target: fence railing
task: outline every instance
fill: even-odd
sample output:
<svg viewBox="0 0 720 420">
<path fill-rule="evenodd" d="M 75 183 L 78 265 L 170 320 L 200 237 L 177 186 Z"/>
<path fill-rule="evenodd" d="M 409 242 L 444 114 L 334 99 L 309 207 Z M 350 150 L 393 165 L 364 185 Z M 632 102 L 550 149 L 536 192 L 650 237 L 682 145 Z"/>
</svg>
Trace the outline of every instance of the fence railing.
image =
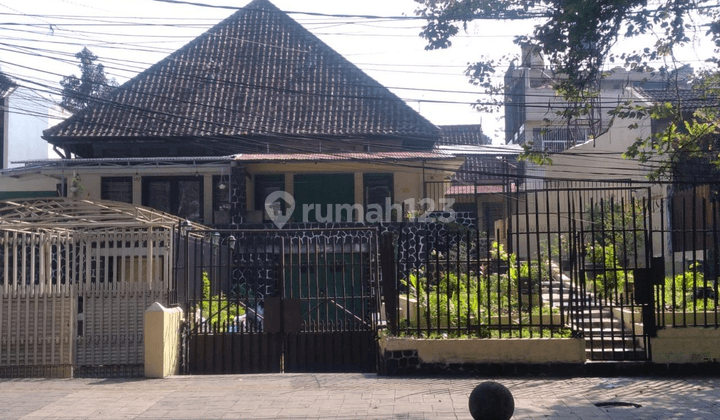
<svg viewBox="0 0 720 420">
<path fill-rule="evenodd" d="M 551 261 L 540 257 L 521 261 L 496 242 L 488 246 L 483 237 L 490 234 L 471 230 L 435 232 L 426 230 L 416 233 L 401 229 L 398 237 L 397 282 L 394 292 L 385 292 L 386 306 L 389 299 L 393 301 L 388 316 L 389 327 L 396 335 L 426 336 L 471 336 L 484 338 L 537 337 L 569 337 L 571 333 L 563 308 L 570 304 L 566 297 L 563 283 L 553 282 L 551 273 L 557 268 Z M 420 242 L 424 246 L 409 248 L 401 245 L 410 241 Z M 391 315 L 396 310 L 397 316 Z"/>
<path fill-rule="evenodd" d="M 186 252 L 177 273 L 185 275 L 180 279 L 189 314 L 187 337 L 184 353 L 186 371 L 193 373 L 244 373 L 293 372 L 317 369 L 321 371 L 373 371 L 375 364 L 374 348 L 378 309 L 378 263 L 377 228 L 346 227 L 342 228 L 294 229 L 248 229 L 209 231 L 207 237 L 184 241 Z"/>
<path fill-rule="evenodd" d="M 619 322 L 617 334 L 635 333 L 643 324 L 646 330 L 668 326 L 720 326 L 718 280 L 720 272 L 720 203 L 715 199 L 718 186 L 706 185 L 674 191 L 669 197 L 655 197 L 647 185 L 566 182 L 540 190 L 522 191 L 511 195 L 511 216 L 501 225 L 505 232 L 454 231 L 430 229 L 426 232 L 399 230 L 397 256 L 397 318 L 394 327 L 407 334 L 465 334 L 483 336 L 564 335 L 566 326 L 584 330 L 583 319 L 578 318 L 579 326 L 568 324 L 563 310 L 579 312 L 577 300 L 584 299 L 587 307 L 603 313 L 594 316 L 613 318 Z M 488 245 L 477 237 L 497 237 L 506 246 Z M 422 245 L 415 248 L 402 245 L 411 242 Z"/>
<path fill-rule="evenodd" d="M 675 191 L 670 198 L 654 200 L 653 207 L 659 221 L 653 230 L 653 241 L 656 245 L 656 255 L 662 256 L 662 272 L 665 277 L 656 279 L 655 301 L 658 327 L 671 326 L 675 327 L 694 326 L 720 327 L 718 297 L 718 277 L 720 269 L 720 204 L 717 200 L 717 192 L 720 186 L 712 184 L 692 187 Z"/>
<path fill-rule="evenodd" d="M 42 231 L 20 231 L 0 228 L 0 376 L 31 376 L 56 375 L 69 376 L 73 368 L 76 376 L 96 367 L 121 366 L 141 367 L 144 359 L 143 334 L 143 313 L 154 302 L 166 303 L 171 286 L 172 232 L 167 229 L 101 229 L 52 232 Z M 139 375 L 143 369 L 135 369 Z"/>
<path fill-rule="evenodd" d="M 283 299 L 288 307 L 297 304 L 297 313 L 292 317 L 302 332 L 374 330 L 373 319 L 377 309 L 373 299 L 377 299 L 377 237 L 374 228 L 342 228 L 338 229 L 278 230 L 229 230 L 211 231 L 206 234 L 216 239 L 190 241 L 186 243 L 186 261 L 180 271 L 187 274 L 182 287 L 191 314 L 190 321 L 191 333 L 209 333 L 214 334 L 263 332 L 266 328 L 264 315 L 269 300 Z"/>
</svg>

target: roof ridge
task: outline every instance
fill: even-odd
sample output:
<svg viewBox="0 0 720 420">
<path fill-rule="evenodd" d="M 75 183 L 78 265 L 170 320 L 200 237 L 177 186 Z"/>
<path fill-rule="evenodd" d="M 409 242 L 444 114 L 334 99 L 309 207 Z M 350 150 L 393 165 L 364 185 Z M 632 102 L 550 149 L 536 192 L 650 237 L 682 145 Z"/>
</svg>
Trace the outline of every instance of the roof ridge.
<svg viewBox="0 0 720 420">
<path fill-rule="evenodd" d="M 44 132 L 43 138 L 59 145 L 65 139 L 132 138 L 201 138 L 205 136 L 224 136 L 232 138 L 249 135 L 358 136 L 398 136 L 429 140 L 439 139 L 439 129 L 387 88 L 368 75 L 268 0 L 253 0 L 194 39 L 115 89 L 106 99 L 90 106 Z"/>
</svg>

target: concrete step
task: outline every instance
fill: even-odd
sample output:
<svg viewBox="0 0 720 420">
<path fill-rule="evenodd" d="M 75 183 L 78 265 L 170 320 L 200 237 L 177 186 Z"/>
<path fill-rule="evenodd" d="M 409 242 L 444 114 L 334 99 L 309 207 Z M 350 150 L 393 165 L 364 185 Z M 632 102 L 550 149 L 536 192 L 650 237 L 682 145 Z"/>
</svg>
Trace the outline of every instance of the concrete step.
<svg viewBox="0 0 720 420">
<path fill-rule="evenodd" d="M 614 344 L 622 343 L 626 343 L 626 348 L 628 343 L 634 343 L 635 341 L 632 335 L 621 335 L 616 333 L 611 335 L 607 334 L 599 335 L 585 335 L 584 337 L 587 345 L 597 348 L 608 347 Z"/>
<path fill-rule="evenodd" d="M 626 329 L 621 322 L 614 319 L 610 319 L 601 321 L 596 319 L 595 320 L 587 319 L 585 320 L 571 319 L 571 324 L 575 326 L 579 329 L 588 330 L 602 330 L 623 331 Z"/>
<path fill-rule="evenodd" d="M 586 338 L 594 337 L 601 338 L 599 337 L 610 339 L 610 337 L 632 337 L 632 332 L 626 330 L 615 328 L 617 329 L 605 328 L 585 328 L 581 330 Z"/>
<path fill-rule="evenodd" d="M 627 349 L 623 350 L 622 348 L 614 349 L 609 349 L 594 349 L 592 350 L 586 349 L 586 359 L 595 361 L 602 360 L 623 361 L 642 360 L 646 359 L 645 351 L 639 348 L 633 349 Z"/>
</svg>

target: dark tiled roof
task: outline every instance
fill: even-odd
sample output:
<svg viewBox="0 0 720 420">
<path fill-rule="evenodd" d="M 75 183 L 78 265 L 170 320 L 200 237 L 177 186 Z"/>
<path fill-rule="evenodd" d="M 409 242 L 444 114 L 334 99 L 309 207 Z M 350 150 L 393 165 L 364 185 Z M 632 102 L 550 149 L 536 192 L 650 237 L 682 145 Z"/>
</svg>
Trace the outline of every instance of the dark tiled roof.
<svg viewBox="0 0 720 420">
<path fill-rule="evenodd" d="M 4 97 L 11 89 L 17 86 L 9 77 L 4 74 L 5 73 L 0 72 L 0 98 Z"/>
<path fill-rule="evenodd" d="M 438 129 L 388 90 L 313 35 L 267 0 L 255 0 L 183 47 L 118 88 L 103 103 L 89 107 L 60 124 L 45 131 L 43 137 L 54 143 L 66 140 L 114 138 L 174 138 L 220 136 L 247 140 L 249 136 L 397 136 L 435 140 L 439 137 Z"/>
<path fill-rule="evenodd" d="M 446 145 L 480 145 L 491 144 L 492 140 L 482 132 L 482 126 L 478 124 L 473 124 L 471 125 L 447 125 L 439 126 L 441 133 L 441 138 L 439 144 Z"/>
<path fill-rule="evenodd" d="M 487 156 L 467 155 L 464 162 L 457 171 L 453 178 L 453 185 L 458 185 L 490 180 L 501 180 L 506 179 L 504 175 L 510 173 L 512 177 L 517 174 L 517 160 L 515 156 L 508 157 L 504 159 L 498 159 L 494 156 Z"/>
<path fill-rule="evenodd" d="M 678 89 L 680 90 L 665 89 L 661 90 L 636 88 L 640 94 L 651 102 L 658 104 L 669 102 L 674 105 L 680 104 L 681 109 L 687 111 L 692 111 L 699 108 L 708 107 L 717 107 L 720 103 L 717 94 L 709 94 L 699 90 L 693 89 Z"/>
</svg>

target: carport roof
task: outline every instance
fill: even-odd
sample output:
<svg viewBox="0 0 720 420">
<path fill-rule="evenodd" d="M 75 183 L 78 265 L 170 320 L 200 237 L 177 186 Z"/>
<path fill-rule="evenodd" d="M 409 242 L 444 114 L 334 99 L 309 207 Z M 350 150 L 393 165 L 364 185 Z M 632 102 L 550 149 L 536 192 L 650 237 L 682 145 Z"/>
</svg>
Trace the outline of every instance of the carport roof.
<svg viewBox="0 0 720 420">
<path fill-rule="evenodd" d="M 169 229 L 179 225 L 184 219 L 149 208 L 125 203 L 101 200 L 96 201 L 82 199 L 54 197 L 4 200 L 0 201 L 0 230 L 15 230 L 30 231 L 35 230 L 58 231 L 91 230 L 110 230 L 120 228 L 145 228 L 156 227 Z M 208 228 L 196 223 L 188 222 L 193 230 L 203 230 Z"/>
</svg>

